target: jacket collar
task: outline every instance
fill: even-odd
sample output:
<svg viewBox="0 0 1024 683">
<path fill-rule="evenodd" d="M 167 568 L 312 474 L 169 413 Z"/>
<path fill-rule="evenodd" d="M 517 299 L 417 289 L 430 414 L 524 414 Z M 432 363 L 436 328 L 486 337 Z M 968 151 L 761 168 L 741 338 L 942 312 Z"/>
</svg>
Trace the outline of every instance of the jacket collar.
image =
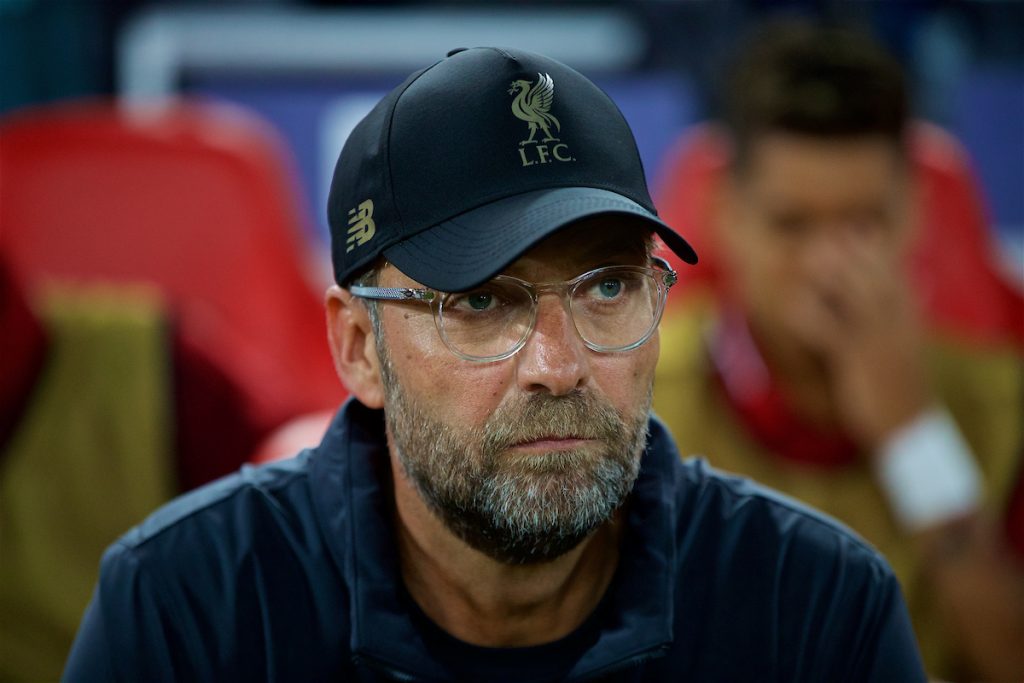
<svg viewBox="0 0 1024 683">
<path fill-rule="evenodd" d="M 408 598 L 402 583 L 392 525 L 393 509 L 390 471 L 382 411 L 371 410 L 351 398 L 335 417 L 312 460 L 311 480 L 315 509 L 333 560 L 350 591 L 351 652 L 356 657 L 403 680 L 445 681 L 446 673 L 430 654 L 409 615 Z M 574 680 L 604 673 L 658 653 L 671 642 L 673 621 L 673 568 L 676 564 L 674 509 L 677 504 L 674 486 L 679 457 L 664 426 L 652 417 L 648 444 L 628 509 L 625 539 L 609 605 L 616 618 L 603 626 L 597 643 L 579 660 L 570 678 Z"/>
</svg>

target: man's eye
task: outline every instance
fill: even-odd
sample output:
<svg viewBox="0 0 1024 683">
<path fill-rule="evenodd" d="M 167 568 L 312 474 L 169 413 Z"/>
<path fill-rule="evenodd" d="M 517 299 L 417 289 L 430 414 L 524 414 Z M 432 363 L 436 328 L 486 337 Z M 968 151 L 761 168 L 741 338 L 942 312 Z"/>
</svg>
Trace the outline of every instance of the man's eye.
<svg viewBox="0 0 1024 683">
<path fill-rule="evenodd" d="M 491 307 L 494 303 L 494 296 L 490 293 L 476 292 L 478 293 L 471 293 L 465 297 L 465 304 L 474 311 L 484 311 Z"/>
<path fill-rule="evenodd" d="M 622 280 L 617 277 L 604 277 L 595 286 L 595 293 L 601 297 L 607 299 L 613 299 L 619 296 L 622 292 L 624 285 Z"/>
<path fill-rule="evenodd" d="M 449 305 L 449 309 L 466 313 L 476 313 L 493 311 L 504 304 L 504 300 L 498 293 L 488 290 L 478 290 L 471 292 L 452 296 Z"/>
</svg>

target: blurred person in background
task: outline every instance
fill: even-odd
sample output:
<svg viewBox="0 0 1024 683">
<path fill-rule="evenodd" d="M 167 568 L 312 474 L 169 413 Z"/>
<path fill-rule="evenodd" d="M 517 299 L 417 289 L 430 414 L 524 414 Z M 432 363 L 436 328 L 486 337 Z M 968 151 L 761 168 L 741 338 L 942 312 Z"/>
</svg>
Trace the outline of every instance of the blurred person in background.
<svg viewBox="0 0 1024 683">
<path fill-rule="evenodd" d="M 840 518 L 877 546 L 891 561 L 904 586 L 926 661 L 933 675 L 962 680 L 1020 681 L 1024 674 L 1024 563 L 1010 552 L 999 517 L 1012 487 L 1022 446 L 1021 355 L 1018 348 L 980 348 L 934 334 L 922 321 L 902 262 L 916 229 L 914 178 L 908 158 L 906 86 L 898 65 L 863 35 L 788 21 L 769 27 L 743 51 L 727 85 L 725 132 L 729 147 L 729 169 L 714 204 L 724 286 L 719 292 L 695 292 L 666 316 L 654 404 L 686 452 L 706 453 L 715 465 L 781 489 Z"/>
</svg>

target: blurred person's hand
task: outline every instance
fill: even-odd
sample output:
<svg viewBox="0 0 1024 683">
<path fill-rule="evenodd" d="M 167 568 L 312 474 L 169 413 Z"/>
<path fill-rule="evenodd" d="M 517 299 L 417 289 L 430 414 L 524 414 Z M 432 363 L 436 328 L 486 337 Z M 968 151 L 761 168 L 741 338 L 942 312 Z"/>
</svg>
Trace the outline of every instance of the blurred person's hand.
<svg viewBox="0 0 1024 683">
<path fill-rule="evenodd" d="M 851 226 L 848 230 L 838 231 L 823 239 L 806 266 L 804 287 L 794 292 L 794 299 L 785 310 L 787 327 L 805 344 L 819 355 L 832 379 L 836 416 L 844 428 L 860 442 L 874 449 L 900 428 L 925 411 L 931 402 L 922 355 L 921 325 L 904 271 L 895 260 L 897 255 L 878 238 L 880 231 L 869 228 L 860 229 Z"/>
</svg>

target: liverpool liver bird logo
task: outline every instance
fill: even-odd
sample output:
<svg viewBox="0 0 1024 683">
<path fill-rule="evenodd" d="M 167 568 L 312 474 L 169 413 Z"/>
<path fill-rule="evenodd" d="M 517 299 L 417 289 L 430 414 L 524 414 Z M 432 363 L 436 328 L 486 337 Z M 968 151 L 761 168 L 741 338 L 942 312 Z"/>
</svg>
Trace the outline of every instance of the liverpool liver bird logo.
<svg viewBox="0 0 1024 683">
<path fill-rule="evenodd" d="M 552 134 L 552 127 L 556 132 L 560 132 L 560 124 L 557 118 L 550 113 L 553 97 L 554 86 L 553 81 L 548 75 L 538 73 L 538 78 L 535 83 L 525 80 L 516 80 L 512 82 L 508 93 L 516 96 L 512 104 L 512 111 L 516 117 L 528 123 L 529 129 L 529 137 L 519 142 L 520 146 L 537 142 L 535 139 L 538 129 L 542 130 L 544 136 L 541 142 L 550 142 L 560 140 Z"/>
</svg>

